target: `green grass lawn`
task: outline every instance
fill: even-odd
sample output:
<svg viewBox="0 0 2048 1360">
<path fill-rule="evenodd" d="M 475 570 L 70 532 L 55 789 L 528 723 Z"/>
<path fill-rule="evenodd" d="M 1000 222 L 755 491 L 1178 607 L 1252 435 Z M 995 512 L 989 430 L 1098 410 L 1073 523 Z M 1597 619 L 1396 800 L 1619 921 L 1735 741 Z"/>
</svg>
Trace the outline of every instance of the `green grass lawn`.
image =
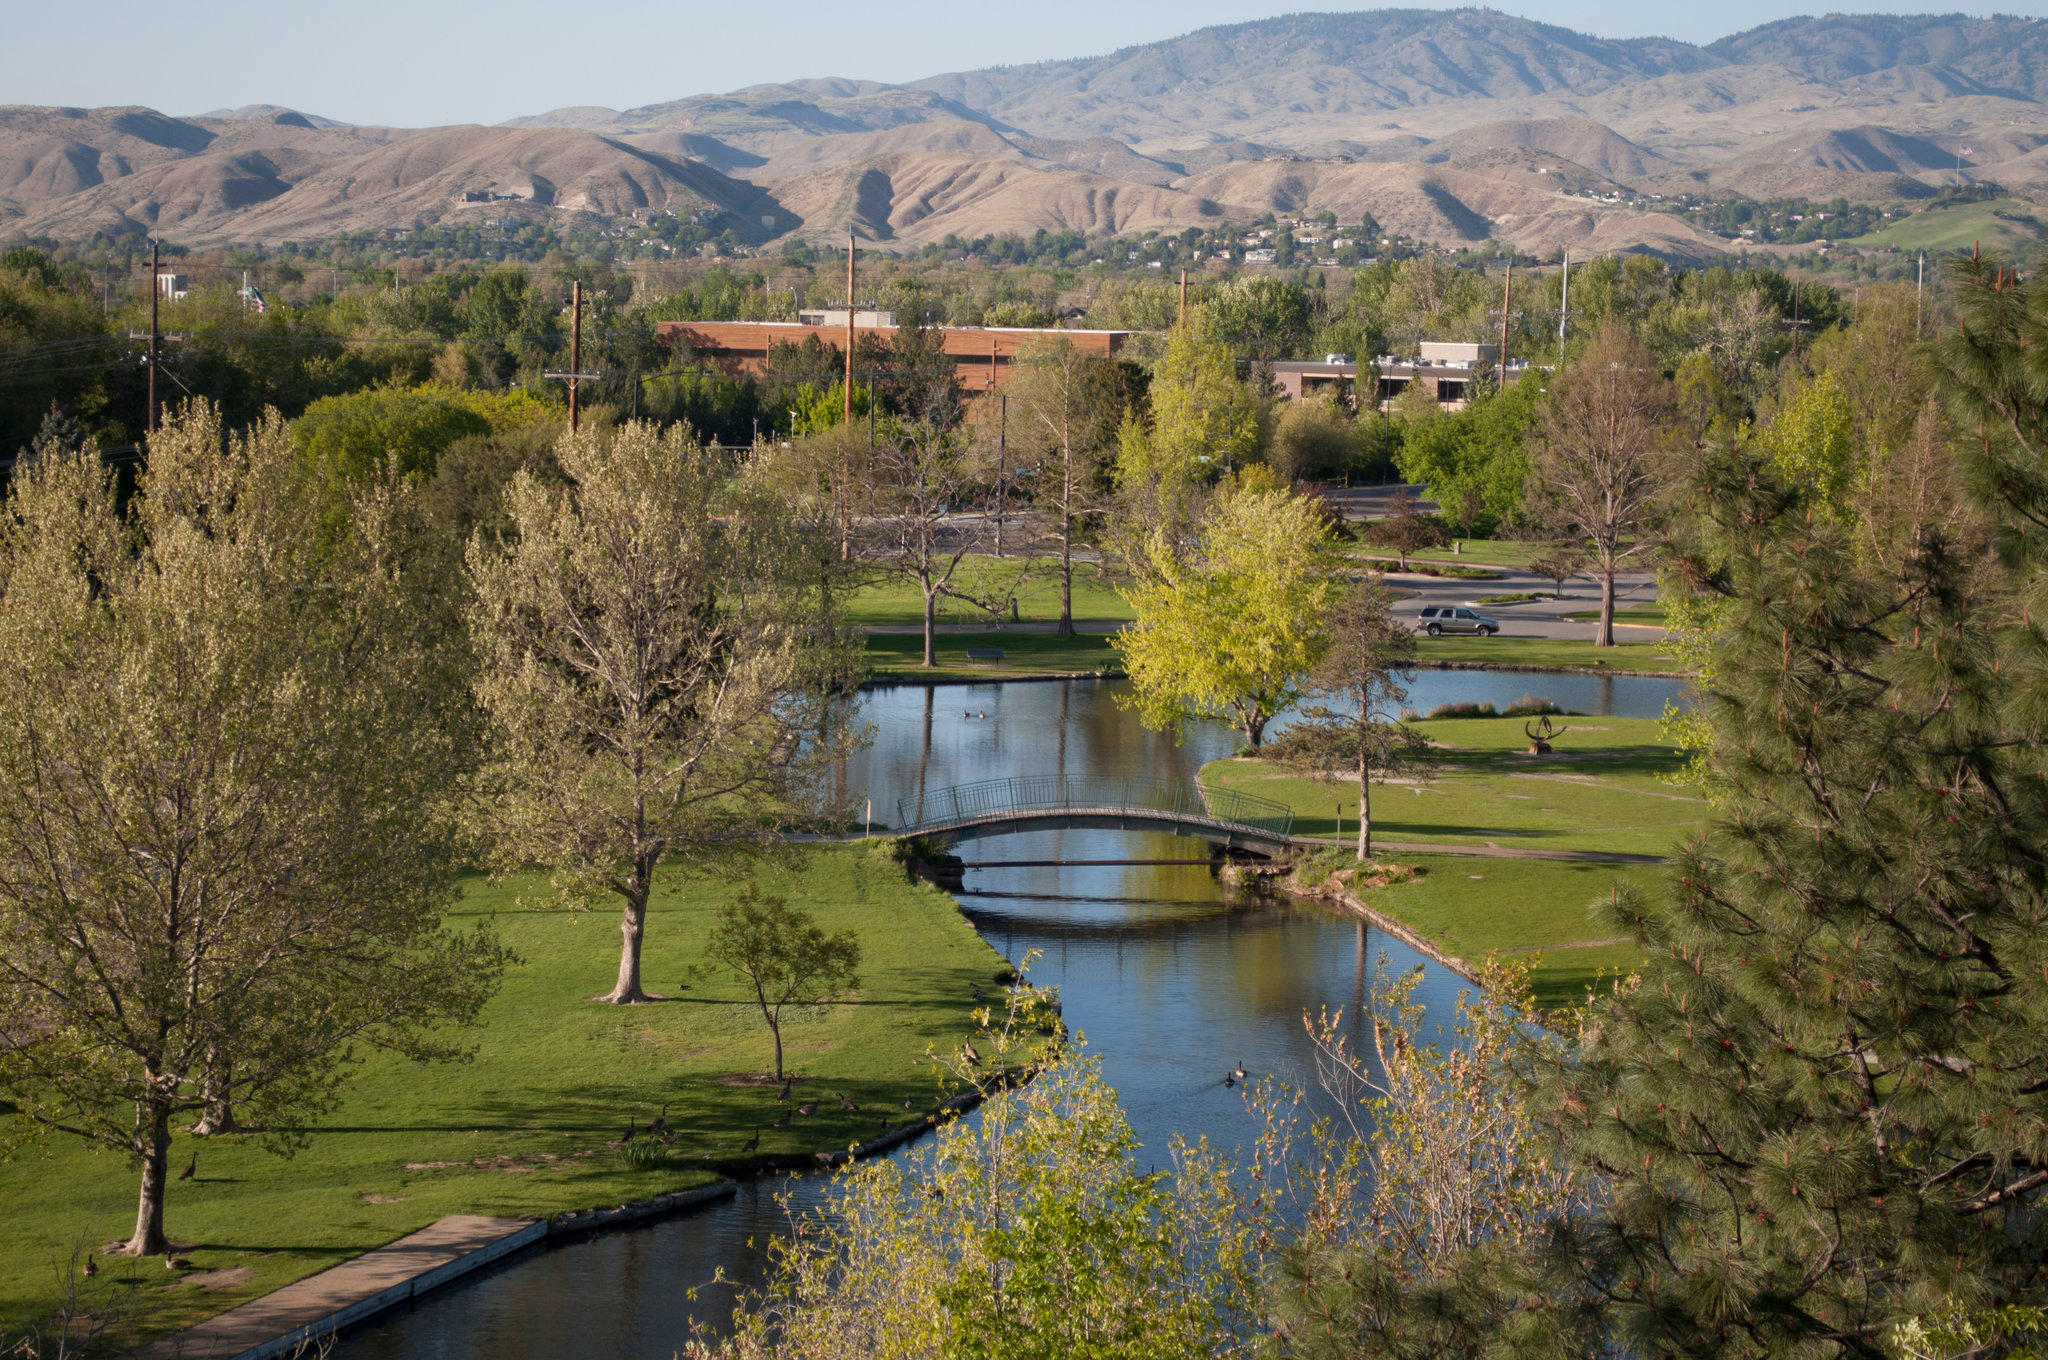
<svg viewBox="0 0 2048 1360">
<path fill-rule="evenodd" d="M 1648 894 L 1664 891 L 1664 868 L 1474 858 L 1420 854 L 1388 857 L 1423 869 L 1413 881 L 1370 891 L 1365 901 L 1455 956 L 1477 963 L 1491 953 L 1537 954 L 1531 980 L 1538 1004 L 1551 1009 L 1579 1001 L 1602 977 L 1626 974 L 1641 964 L 1641 953 L 1633 942 L 1616 941 L 1616 932 L 1593 919 L 1592 906 L 1623 884 Z"/>
<path fill-rule="evenodd" d="M 1392 841 L 1664 855 L 1706 822 L 1707 803 L 1659 778 L 1682 767 L 1680 754 L 1662 743 L 1656 719 L 1555 718 L 1569 730 L 1553 742 L 1553 756 L 1527 756 L 1523 719 L 1467 719 L 1418 722 L 1415 727 L 1440 748 L 1441 772 L 1427 782 L 1378 786 L 1373 795 L 1373 834 Z M 1266 761 L 1229 758 L 1205 765 L 1200 778 L 1210 784 L 1280 801 L 1294 810 L 1296 835 L 1355 837 L 1358 811 L 1355 784 L 1300 776 Z"/>
<path fill-rule="evenodd" d="M 1619 607 L 1615 608 L 1614 617 L 1616 624 L 1626 624 L 1663 627 L 1668 624 L 1667 611 L 1660 605 Z M 1595 608 L 1567 612 L 1564 617 L 1571 620 L 1594 622 L 1599 619 L 1599 610 Z"/>
<path fill-rule="evenodd" d="M 1941 251 L 1966 250 L 1980 243 L 1984 249 L 2029 254 L 2041 245 L 2042 227 L 2017 201 L 1997 199 L 1918 211 L 1867 235 L 1840 242 L 1845 245 L 1897 248 L 1901 251 Z"/>
<path fill-rule="evenodd" d="M 265 1152 L 252 1137 L 177 1138 L 174 1163 L 197 1153 L 197 1177 L 169 1186 L 166 1230 L 197 1271 L 248 1270 L 247 1280 L 216 1292 L 167 1281 L 161 1262 L 107 1262 L 93 1286 L 133 1307 L 145 1336 L 189 1324 L 457 1212 L 525 1216 L 620 1203 L 711 1179 L 686 1164 L 663 1170 L 633 1170 L 614 1147 L 630 1121 L 645 1125 L 667 1101 L 677 1160 L 730 1156 L 758 1128 L 763 1152 L 840 1148 L 875 1135 L 882 1117 L 904 1118 L 903 1099 L 934 1100 L 934 1083 L 914 1059 L 972 1030 L 970 982 L 989 983 L 1004 961 L 973 932 L 951 899 L 863 847 L 807 850 L 799 862 L 760 873 L 762 887 L 814 912 L 828 929 L 854 929 L 863 943 L 862 988 L 850 1001 L 785 1021 L 787 1062 L 819 1112 L 780 1131 L 768 1126 L 782 1108 L 775 1087 L 735 1082 L 772 1064 L 769 1033 L 734 981 L 684 977 L 698 963 L 715 907 L 736 888 L 697 882 L 661 890 L 651 908 L 644 961 L 647 988 L 674 1000 L 623 1009 L 590 1002 L 612 984 L 620 940 L 615 910 L 581 913 L 518 902 L 519 891 L 544 892 L 544 883 L 475 884 L 453 913 L 461 926 L 489 917 L 520 958 L 476 1028 L 474 1061 L 428 1067 L 368 1053 L 337 1110 L 315 1122 L 307 1146 L 289 1161 Z M 57 1137 L 0 1164 L 0 1199 L 8 1231 L 0 1235 L 0 1318 L 33 1316 L 53 1302 L 63 1262 L 131 1231 L 137 1181 L 126 1160 Z M 842 1091 L 860 1105 L 855 1113 L 840 1109 Z"/>
<path fill-rule="evenodd" d="M 937 668 L 922 668 L 922 636 L 914 634 L 868 635 L 866 647 L 875 678 L 906 677 L 921 679 L 988 680 L 1050 674 L 1120 670 L 1121 662 L 1107 634 L 1093 633 L 1062 639 L 1048 632 L 992 631 L 940 635 L 936 641 Z M 1000 648 L 1005 654 L 1001 662 L 970 661 L 966 654 L 969 649 Z"/>
<path fill-rule="evenodd" d="M 906 578 L 893 578 L 866 586 L 847 603 L 846 621 L 858 625 L 920 625 L 923 621 L 922 591 Z M 1094 564 L 1077 564 L 1073 585 L 1073 614 L 1074 618 L 1125 622 L 1134 618 L 1131 609 L 1115 589 L 1116 581 L 1099 577 Z M 965 593 L 985 596 L 1005 592 L 1027 567 L 1025 559 L 976 555 L 966 559 L 953 577 L 953 585 Z M 1054 621 L 1059 617 L 1059 581 L 1053 565 L 1040 560 L 1018 594 L 1018 616 L 1025 621 Z M 961 601 L 942 597 L 936 609 L 939 623 L 982 623 L 988 618 L 985 611 Z"/>
<path fill-rule="evenodd" d="M 1469 636 L 1419 637 L 1417 641 L 1417 658 L 1420 665 L 1487 662 L 1506 667 L 1565 667 L 1593 671 L 1607 670 L 1680 673 L 1680 663 L 1656 641 L 1623 641 L 1613 648 L 1595 648 L 1589 640 L 1504 636 L 1481 638 Z"/>
<path fill-rule="evenodd" d="M 1460 539 L 1461 551 L 1453 554 L 1448 547 L 1411 554 L 1409 560 L 1483 567 L 1509 567 L 1524 568 L 1538 558 L 1548 554 L 1553 546 L 1544 542 L 1526 542 L 1510 540 Z"/>
</svg>

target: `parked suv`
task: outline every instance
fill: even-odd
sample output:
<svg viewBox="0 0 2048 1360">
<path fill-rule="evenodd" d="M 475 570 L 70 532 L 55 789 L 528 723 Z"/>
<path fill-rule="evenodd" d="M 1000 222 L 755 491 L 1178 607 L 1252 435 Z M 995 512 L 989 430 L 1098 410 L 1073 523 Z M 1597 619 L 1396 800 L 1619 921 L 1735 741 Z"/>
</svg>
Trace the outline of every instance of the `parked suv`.
<svg viewBox="0 0 2048 1360">
<path fill-rule="evenodd" d="M 1421 609 L 1417 626 L 1431 636 L 1446 634 L 1471 634 L 1484 637 L 1496 634 L 1501 629 L 1498 620 L 1478 614 L 1470 608 L 1453 606 L 1431 606 Z"/>
</svg>

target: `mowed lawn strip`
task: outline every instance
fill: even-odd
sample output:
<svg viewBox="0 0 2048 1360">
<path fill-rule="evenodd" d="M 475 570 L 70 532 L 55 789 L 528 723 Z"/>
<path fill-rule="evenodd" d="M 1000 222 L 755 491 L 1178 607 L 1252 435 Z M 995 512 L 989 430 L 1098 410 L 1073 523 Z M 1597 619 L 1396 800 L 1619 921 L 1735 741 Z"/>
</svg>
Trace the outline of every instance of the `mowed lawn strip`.
<svg viewBox="0 0 2048 1360">
<path fill-rule="evenodd" d="M 1531 980 L 1539 1005 L 1553 1009 L 1582 1000 L 1587 989 L 1607 978 L 1626 975 L 1640 965 L 1641 950 L 1595 920 L 1591 907 L 1625 885 L 1647 894 L 1662 892 L 1669 872 L 1664 866 L 1624 866 L 1415 854 L 1388 857 L 1423 870 L 1415 880 L 1364 893 L 1367 904 L 1428 939 L 1449 954 L 1476 963 L 1493 954 L 1525 956 L 1535 964 Z"/>
<path fill-rule="evenodd" d="M 732 884 L 689 882 L 659 890 L 650 910 L 644 963 L 649 990 L 675 999 L 626 1009 L 592 1003 L 614 980 L 620 938 L 616 909 L 577 912 L 550 905 L 545 882 L 474 883 L 453 913 L 460 927 L 488 917 L 520 958 L 473 1032 L 474 1061 L 429 1067 L 366 1051 L 357 1077 L 293 1159 L 279 1159 L 248 1136 L 175 1139 L 172 1161 L 181 1169 L 196 1152 L 197 1175 L 169 1186 L 168 1232 L 195 1272 L 236 1271 L 220 1289 L 172 1281 L 160 1261 L 105 1260 L 92 1288 L 136 1320 L 131 1340 L 179 1328 L 403 1235 L 451 1212 L 525 1217 L 625 1202 L 713 1180 L 691 1167 L 635 1170 L 616 1148 L 629 1123 L 644 1127 L 667 1103 L 676 1159 L 733 1156 L 757 1129 L 764 1153 L 840 1148 L 876 1136 L 882 1119 L 905 1120 L 904 1099 L 934 1104 L 937 1087 L 919 1060 L 929 1044 L 950 1045 L 973 1030 L 971 983 L 989 984 L 1005 961 L 972 931 L 950 898 L 863 847 L 807 849 L 798 862 L 758 873 L 760 887 L 814 913 L 828 930 L 852 929 L 863 944 L 862 988 L 850 1001 L 785 1019 L 786 1062 L 799 1079 L 793 1103 L 817 1099 L 816 1115 L 772 1128 L 783 1107 L 772 1084 L 731 1084 L 772 1064 L 770 1037 L 750 999 L 731 978 L 693 977 L 716 906 L 738 890 Z M 137 1181 L 126 1160 L 55 1137 L 0 1164 L 0 1200 L 8 1230 L 0 1239 L 0 1320 L 34 1316 L 54 1305 L 66 1263 L 131 1230 Z"/>
<path fill-rule="evenodd" d="M 991 680 L 1049 674 L 1096 673 L 1121 670 L 1121 661 L 1108 634 L 1088 633 L 1062 639 L 1049 632 L 995 631 L 940 635 L 936 640 L 937 667 L 922 667 L 923 637 L 913 634 L 868 635 L 865 645 L 874 679 L 906 678 L 920 680 Z M 969 659 L 968 650 L 999 649 L 1005 654 L 1000 662 Z"/>
<path fill-rule="evenodd" d="M 1417 661 L 1422 666 L 1453 664 L 1466 665 L 1486 663 L 1509 669 L 1518 667 L 1563 668 L 1588 671 L 1682 673 L 1681 663 L 1658 641 L 1623 641 L 1613 648 L 1595 648 L 1589 640 L 1513 636 L 1513 618 L 1502 619 L 1508 635 L 1485 638 L 1470 636 L 1418 637 Z"/>
<path fill-rule="evenodd" d="M 1059 615 L 1060 583 L 1053 564 L 1020 558 L 971 555 L 961 565 L 950 583 L 962 593 L 983 598 L 1004 597 L 1020 576 L 1029 575 L 1017 595 L 1018 617 L 1025 621 L 1056 621 Z M 923 624 L 923 599 L 921 589 L 904 577 L 891 577 L 864 586 L 846 603 L 845 621 L 860 626 Z M 1129 622 L 1135 615 L 1117 590 L 1118 580 L 1101 576 L 1093 562 L 1075 566 L 1071 610 L 1075 619 Z M 939 623 L 981 623 L 988 620 L 988 612 L 966 601 L 941 596 L 936 607 Z"/>
<path fill-rule="evenodd" d="M 1552 721 L 1567 728 L 1550 756 L 1529 756 L 1523 719 L 1426 720 L 1415 725 L 1437 748 L 1441 770 L 1433 780 L 1376 785 L 1373 795 L 1373 835 L 1388 840 L 1556 850 L 1584 850 L 1663 855 L 1704 824 L 1709 810 L 1704 800 L 1660 777 L 1682 768 L 1681 754 L 1663 743 L 1655 719 L 1561 717 Z M 1285 803 L 1294 811 L 1296 835 L 1356 836 L 1358 807 L 1354 780 L 1311 778 L 1266 760 L 1227 758 L 1203 767 L 1203 781 Z"/>
</svg>

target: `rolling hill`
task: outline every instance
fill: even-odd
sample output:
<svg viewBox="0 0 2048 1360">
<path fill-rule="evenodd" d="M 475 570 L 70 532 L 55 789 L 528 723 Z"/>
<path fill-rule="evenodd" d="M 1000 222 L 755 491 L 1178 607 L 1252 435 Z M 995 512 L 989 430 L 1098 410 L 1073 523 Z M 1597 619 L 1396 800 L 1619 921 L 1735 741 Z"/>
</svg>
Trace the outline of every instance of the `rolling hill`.
<svg viewBox="0 0 2048 1360">
<path fill-rule="evenodd" d="M 1730 244 L 1659 208 L 1656 196 L 1686 193 L 1908 202 L 1961 178 L 1993 179 L 2027 195 L 2048 189 L 2048 21 L 2008 17 L 1833 15 L 1782 19 L 1702 47 L 1662 39 L 1609 40 L 1482 9 L 1301 14 L 1211 28 L 1098 56 L 947 74 L 899 85 L 847 78 L 796 80 L 624 109 L 562 107 L 496 127 L 362 128 L 267 104 L 178 119 L 149 109 L 0 108 L 0 238 L 164 232 L 190 244 L 261 242 L 497 216 L 711 214 L 745 240 L 858 233 L 893 248 L 990 233 L 1069 229 L 1095 234 L 1166 230 L 1275 213 L 1333 213 L 1452 245 L 1500 237 L 1528 249 L 1649 250 L 1704 259 Z"/>
</svg>

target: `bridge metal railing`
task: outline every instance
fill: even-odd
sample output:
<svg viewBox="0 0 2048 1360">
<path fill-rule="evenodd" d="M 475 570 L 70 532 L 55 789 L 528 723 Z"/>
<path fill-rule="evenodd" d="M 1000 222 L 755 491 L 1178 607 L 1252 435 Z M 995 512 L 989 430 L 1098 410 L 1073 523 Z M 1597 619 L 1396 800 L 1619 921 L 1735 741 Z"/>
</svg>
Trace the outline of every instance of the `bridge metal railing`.
<svg viewBox="0 0 2048 1360">
<path fill-rule="evenodd" d="M 1192 782 L 1141 777 L 1039 775 L 1011 777 L 943 788 L 898 800 L 896 826 L 910 832 L 927 825 L 969 821 L 1009 812 L 1128 809 L 1210 820 L 1255 829 L 1283 839 L 1290 835 L 1294 815 L 1286 804 L 1230 790 L 1206 789 Z"/>
</svg>

